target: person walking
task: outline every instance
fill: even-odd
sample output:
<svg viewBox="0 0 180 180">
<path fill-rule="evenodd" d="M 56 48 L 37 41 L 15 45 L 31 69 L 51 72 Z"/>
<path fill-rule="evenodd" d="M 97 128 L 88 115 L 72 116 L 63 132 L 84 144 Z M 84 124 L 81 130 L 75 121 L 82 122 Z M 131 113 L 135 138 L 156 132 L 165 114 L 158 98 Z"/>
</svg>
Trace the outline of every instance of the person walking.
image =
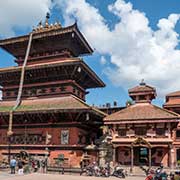
<svg viewBox="0 0 180 180">
<path fill-rule="evenodd" d="M 11 174 L 15 174 L 15 168 L 17 163 L 15 158 L 13 157 L 10 161 Z"/>
</svg>

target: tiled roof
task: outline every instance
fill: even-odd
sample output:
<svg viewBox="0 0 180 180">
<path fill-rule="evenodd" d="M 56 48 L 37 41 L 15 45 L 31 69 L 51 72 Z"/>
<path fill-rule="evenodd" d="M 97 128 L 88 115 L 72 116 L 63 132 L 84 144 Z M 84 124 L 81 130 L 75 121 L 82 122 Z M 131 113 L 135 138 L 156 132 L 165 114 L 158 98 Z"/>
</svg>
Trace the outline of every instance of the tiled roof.
<svg viewBox="0 0 180 180">
<path fill-rule="evenodd" d="M 38 68 L 49 67 L 54 66 L 67 64 L 79 62 L 82 62 L 82 60 L 78 58 L 69 58 L 67 59 L 61 59 L 57 61 L 51 62 L 43 62 L 30 65 L 28 65 L 26 66 L 26 70 Z M 21 68 L 23 67 L 19 66 L 11 66 L 13 67 L 1 68 L 0 69 L 0 73 L 2 72 L 3 74 L 3 72 L 7 73 L 5 72 L 21 71 Z"/>
<path fill-rule="evenodd" d="M 117 112 L 110 115 L 104 118 L 105 123 L 109 123 L 114 121 L 117 122 L 119 121 L 120 123 L 124 121 L 136 122 L 141 121 L 151 121 L 151 122 L 155 120 L 166 120 L 175 119 L 179 120 L 180 118 L 180 116 L 179 115 L 175 113 L 162 108 L 156 106 L 149 103 L 137 103 Z"/>
<path fill-rule="evenodd" d="M 164 106 L 168 106 L 175 105 L 180 106 L 180 98 L 175 98 L 177 99 L 168 99 L 170 100 L 163 105 Z"/>
<path fill-rule="evenodd" d="M 138 86 L 137 86 L 128 90 L 129 93 L 140 92 L 146 92 L 149 91 L 147 92 L 151 91 L 155 91 L 155 88 L 152 87 L 147 85 L 140 85 Z"/>
<path fill-rule="evenodd" d="M 36 64 L 27 65 L 26 67 L 26 71 L 29 70 L 39 69 L 44 68 L 48 68 L 52 67 L 63 66 L 68 65 L 66 66 L 73 65 L 78 65 L 85 69 L 85 70 L 89 76 L 89 77 L 93 79 L 93 82 L 96 82 L 96 85 L 93 87 L 104 87 L 105 85 L 104 83 L 96 74 L 84 61 L 79 58 L 67 58 L 69 59 L 64 58 L 66 59 L 61 59 L 57 61 L 51 62 L 44 62 Z M 0 68 L 0 75 L 6 73 L 16 72 L 20 72 L 22 67 L 20 66 L 15 66 L 17 67 Z"/>
<path fill-rule="evenodd" d="M 37 32 L 33 32 L 33 42 L 32 46 L 35 48 L 31 48 L 30 54 L 32 54 L 36 53 L 40 49 L 44 51 L 45 49 L 50 50 L 49 51 L 53 49 L 52 45 L 53 46 L 57 45 L 55 49 L 59 48 L 57 49 L 61 50 L 67 48 L 66 45 L 71 43 L 78 48 L 78 52 L 77 56 L 84 54 L 89 54 L 93 53 L 93 50 L 88 43 L 85 38 L 79 30 L 76 23 L 72 25 L 67 27 L 51 28 L 50 27 L 47 31 Z M 29 37 L 29 35 L 26 35 L 22 36 L 16 37 L 0 40 L 0 47 L 4 49 L 16 57 L 25 55 L 26 45 L 28 41 Z M 74 40 L 75 38 L 78 40 L 70 41 L 67 37 L 72 38 L 72 32 L 74 35 Z M 65 41 L 61 42 L 61 38 L 62 36 L 66 36 L 67 41 Z M 44 42 L 47 41 L 43 46 L 42 46 L 42 42 Z M 40 48 L 41 45 L 43 48 Z M 76 48 L 72 49 L 75 50 L 75 49 Z"/>
<path fill-rule="evenodd" d="M 61 97 L 46 98 L 38 99 L 36 98 L 32 99 L 22 100 L 22 101 L 20 105 L 15 111 L 14 113 L 25 112 L 32 112 L 51 111 L 61 112 L 72 111 L 77 111 L 81 110 L 90 111 L 104 117 L 106 114 L 99 110 L 86 104 L 85 102 L 78 98 L 72 95 L 69 96 Z M 0 104 L 0 114 L 3 113 L 9 113 L 10 109 L 11 111 L 14 105 L 15 105 L 15 101 L 2 101 Z"/>
<path fill-rule="evenodd" d="M 173 92 L 166 95 L 167 97 L 172 96 L 180 96 L 180 91 L 175 91 L 177 92 Z"/>
</svg>

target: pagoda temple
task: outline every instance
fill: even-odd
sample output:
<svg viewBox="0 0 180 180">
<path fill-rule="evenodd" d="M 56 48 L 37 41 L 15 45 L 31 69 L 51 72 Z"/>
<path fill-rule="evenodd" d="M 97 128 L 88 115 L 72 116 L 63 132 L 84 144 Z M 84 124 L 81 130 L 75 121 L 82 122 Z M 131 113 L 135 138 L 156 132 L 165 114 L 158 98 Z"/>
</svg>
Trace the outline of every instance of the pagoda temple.
<svg viewBox="0 0 180 180">
<path fill-rule="evenodd" d="M 12 123 L 12 134 L 9 139 L 7 133 L 9 125 L 9 120 L 10 112 L 16 104 L 16 100 L 18 93 L 24 59 L 29 41 L 30 35 L 27 35 L 0 40 L 0 47 L 15 57 L 16 66 L 4 68 L 0 68 L 0 82 L 2 93 L 2 100 L 0 104 L 0 152 L 2 158 L 6 158 L 11 155 L 14 155 L 24 149 L 31 157 L 45 158 L 48 154 L 50 163 L 55 163 L 59 160 L 69 166 L 78 166 L 84 157 L 92 160 L 96 158 L 97 150 L 92 148 L 86 148 L 93 144 L 95 140 L 101 133 L 99 129 L 102 123 L 102 120 L 105 114 L 99 110 L 86 104 L 85 99 L 88 92 L 87 89 L 93 88 L 104 87 L 105 85 L 103 82 L 83 60 L 78 56 L 89 55 L 94 52 L 78 28 L 76 23 L 67 27 L 62 27 L 60 23 L 48 24 L 48 16 L 44 24 L 40 23 L 37 28 L 33 29 L 32 33 L 32 40 L 26 66 L 25 65 L 24 81 L 19 105 L 13 110 L 12 114 L 13 118 Z"/>
<path fill-rule="evenodd" d="M 151 103 L 156 96 L 156 92 L 155 88 L 150 86 L 143 82 L 142 81 L 139 85 L 133 88 L 129 89 L 129 95 L 133 101 L 132 105 L 128 104 L 126 108 L 105 117 L 104 119 L 104 123 L 107 128 L 107 132 L 110 137 L 111 135 L 111 142 L 113 146 L 113 162 L 120 162 L 121 164 L 130 166 L 132 171 L 133 171 L 134 166 L 145 165 L 150 167 L 153 166 L 158 166 L 162 164 L 165 166 L 173 167 L 176 162 L 176 149 L 174 131 L 176 128 L 180 119 L 180 116 L 176 113 L 156 106 Z"/>
<path fill-rule="evenodd" d="M 179 114 L 180 114 L 180 91 L 175 91 L 177 92 L 173 92 L 166 95 L 166 97 L 165 102 L 163 106 L 164 108 L 175 112 Z M 174 136 L 174 143 L 175 149 L 176 159 L 177 165 L 179 165 L 180 159 L 180 122 L 177 127 L 173 132 Z"/>
</svg>

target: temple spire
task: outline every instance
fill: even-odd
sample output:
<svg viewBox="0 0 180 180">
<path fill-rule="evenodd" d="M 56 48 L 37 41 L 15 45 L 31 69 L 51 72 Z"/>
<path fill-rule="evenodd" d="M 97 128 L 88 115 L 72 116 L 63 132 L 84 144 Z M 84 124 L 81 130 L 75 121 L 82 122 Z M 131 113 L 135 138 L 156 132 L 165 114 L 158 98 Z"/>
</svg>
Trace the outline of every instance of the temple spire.
<svg viewBox="0 0 180 180">
<path fill-rule="evenodd" d="M 49 26 L 49 22 L 48 21 L 50 17 L 50 15 L 47 11 L 45 23 L 45 27 L 48 27 Z"/>
<path fill-rule="evenodd" d="M 156 94 L 156 90 L 155 88 L 148 85 L 144 82 L 144 79 L 142 79 L 142 80 L 139 85 L 140 86 L 136 86 L 128 90 L 129 94 L 129 96 L 137 103 L 148 102 L 150 103 L 154 98 L 155 100 Z"/>
<path fill-rule="evenodd" d="M 49 31 L 49 30 L 62 28 L 61 24 L 57 21 L 53 24 L 50 25 L 49 23 L 50 13 L 47 12 L 45 21 L 43 24 L 41 20 L 36 28 L 33 28 L 33 30 L 36 34 L 37 31 L 37 33 L 42 32 Z"/>
<path fill-rule="evenodd" d="M 141 86 L 145 86 L 146 84 L 143 78 L 140 83 Z"/>
</svg>

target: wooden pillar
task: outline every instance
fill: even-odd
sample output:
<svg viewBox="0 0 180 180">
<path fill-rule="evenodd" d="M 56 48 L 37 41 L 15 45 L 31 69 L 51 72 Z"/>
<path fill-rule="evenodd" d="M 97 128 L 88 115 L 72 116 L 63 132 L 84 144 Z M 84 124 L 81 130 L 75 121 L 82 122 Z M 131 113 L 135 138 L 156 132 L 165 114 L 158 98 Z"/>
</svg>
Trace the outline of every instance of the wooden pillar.
<svg viewBox="0 0 180 180">
<path fill-rule="evenodd" d="M 134 160 L 134 155 L 133 146 L 131 146 L 131 165 L 130 172 L 132 173 L 133 172 Z"/>
<path fill-rule="evenodd" d="M 116 147 L 113 147 L 113 162 L 115 165 L 116 161 Z"/>
<path fill-rule="evenodd" d="M 149 168 L 151 168 L 151 162 L 152 164 L 151 157 L 151 147 L 149 147 Z"/>
<path fill-rule="evenodd" d="M 172 169 L 174 166 L 174 150 L 172 145 L 169 145 L 169 167 Z"/>
<path fill-rule="evenodd" d="M 178 164 L 177 163 L 177 148 L 174 148 L 174 165 L 176 168 Z"/>
</svg>

